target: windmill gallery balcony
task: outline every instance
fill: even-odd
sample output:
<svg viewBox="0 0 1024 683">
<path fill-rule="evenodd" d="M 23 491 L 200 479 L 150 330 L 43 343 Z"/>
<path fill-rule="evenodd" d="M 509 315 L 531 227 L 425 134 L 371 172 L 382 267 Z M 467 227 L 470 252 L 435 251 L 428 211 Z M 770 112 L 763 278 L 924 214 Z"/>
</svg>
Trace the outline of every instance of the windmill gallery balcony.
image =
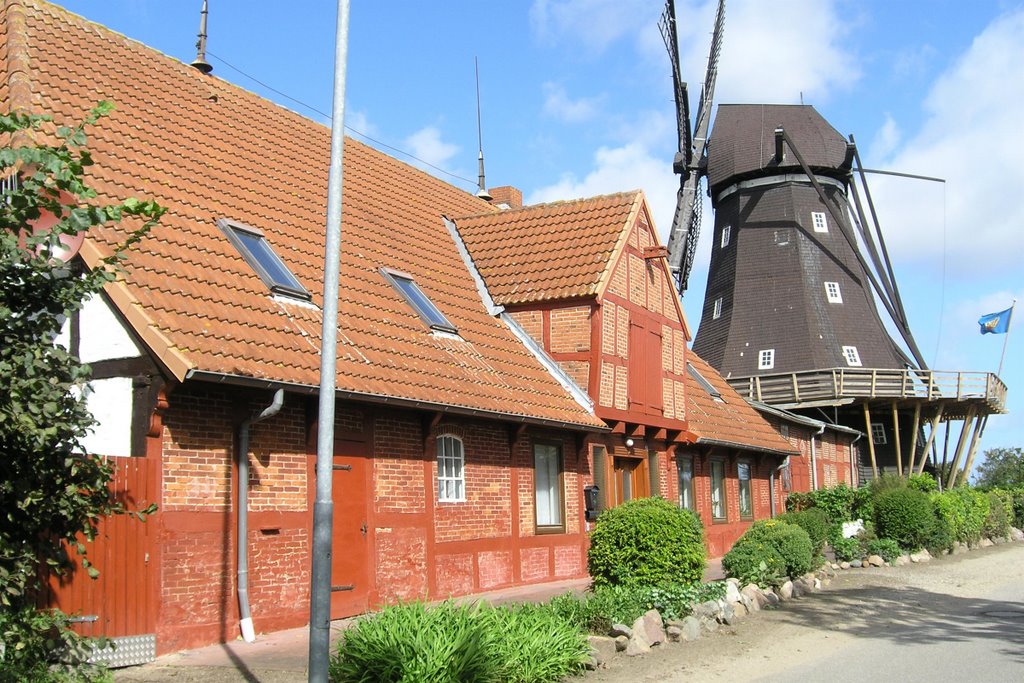
<svg viewBox="0 0 1024 683">
<path fill-rule="evenodd" d="M 1006 412 L 1007 386 L 995 373 L 920 370 L 909 369 L 833 368 L 829 369 L 728 378 L 729 384 L 746 398 L 787 409 L 846 405 L 883 399 L 907 404 L 941 402 L 948 418 L 961 417 L 970 412 L 990 414 Z"/>
</svg>

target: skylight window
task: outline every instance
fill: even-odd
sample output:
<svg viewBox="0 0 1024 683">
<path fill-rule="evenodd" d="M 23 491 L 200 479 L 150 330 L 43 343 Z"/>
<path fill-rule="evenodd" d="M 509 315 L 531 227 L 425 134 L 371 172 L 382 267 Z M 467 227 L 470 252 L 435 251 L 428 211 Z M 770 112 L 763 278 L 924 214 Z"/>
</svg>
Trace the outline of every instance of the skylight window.
<svg viewBox="0 0 1024 683">
<path fill-rule="evenodd" d="M 719 297 L 714 301 L 713 308 L 713 319 L 717 319 L 721 317 L 722 311 L 723 302 L 723 298 Z"/>
<path fill-rule="evenodd" d="M 826 292 L 827 301 L 831 303 L 843 303 L 840 287 L 838 282 L 834 282 L 826 281 L 824 284 Z"/>
<path fill-rule="evenodd" d="M 275 252 L 260 230 L 226 219 L 218 219 L 217 224 L 229 240 L 272 292 L 308 301 L 312 297 Z"/>
<path fill-rule="evenodd" d="M 775 350 L 772 349 L 759 350 L 758 361 L 758 369 L 774 369 L 774 362 Z"/>
<path fill-rule="evenodd" d="M 731 234 L 731 225 L 725 225 L 722 230 L 721 235 L 720 248 L 724 248 L 728 246 L 730 242 Z"/>
<path fill-rule="evenodd" d="M 814 231 L 820 233 L 828 233 L 828 226 L 825 212 L 812 212 L 812 222 Z"/>
<path fill-rule="evenodd" d="M 857 348 L 854 346 L 842 346 L 842 353 L 848 365 L 858 367 L 862 365 Z"/>
<path fill-rule="evenodd" d="M 698 383 L 715 401 L 724 402 L 721 394 L 695 367 L 689 362 L 687 362 L 686 366 L 688 374 L 695 379 Z"/>
<path fill-rule="evenodd" d="M 390 269 L 383 268 L 379 270 L 391 284 L 403 297 L 425 323 L 433 330 L 456 334 L 457 330 L 422 291 L 411 276 Z"/>
</svg>

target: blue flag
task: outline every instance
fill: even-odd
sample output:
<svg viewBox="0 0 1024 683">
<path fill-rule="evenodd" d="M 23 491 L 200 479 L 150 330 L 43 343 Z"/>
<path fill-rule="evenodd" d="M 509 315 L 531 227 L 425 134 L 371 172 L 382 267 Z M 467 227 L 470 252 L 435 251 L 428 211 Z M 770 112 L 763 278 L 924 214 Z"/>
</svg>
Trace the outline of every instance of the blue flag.
<svg viewBox="0 0 1024 683">
<path fill-rule="evenodd" d="M 981 334 L 1004 334 L 1008 332 L 1009 325 L 1012 309 L 1012 307 L 1003 311 L 982 316 L 978 321 Z"/>
</svg>

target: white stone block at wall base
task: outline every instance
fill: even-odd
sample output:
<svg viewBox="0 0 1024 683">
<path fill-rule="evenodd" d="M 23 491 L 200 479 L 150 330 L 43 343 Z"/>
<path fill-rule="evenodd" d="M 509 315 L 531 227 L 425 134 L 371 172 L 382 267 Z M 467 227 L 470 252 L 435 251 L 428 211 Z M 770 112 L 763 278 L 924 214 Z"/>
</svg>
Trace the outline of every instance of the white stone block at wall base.
<svg viewBox="0 0 1024 683">
<path fill-rule="evenodd" d="M 842 525 L 843 538 L 850 538 L 855 537 L 858 533 L 864 529 L 864 523 L 862 519 L 849 522 L 844 522 Z"/>
</svg>

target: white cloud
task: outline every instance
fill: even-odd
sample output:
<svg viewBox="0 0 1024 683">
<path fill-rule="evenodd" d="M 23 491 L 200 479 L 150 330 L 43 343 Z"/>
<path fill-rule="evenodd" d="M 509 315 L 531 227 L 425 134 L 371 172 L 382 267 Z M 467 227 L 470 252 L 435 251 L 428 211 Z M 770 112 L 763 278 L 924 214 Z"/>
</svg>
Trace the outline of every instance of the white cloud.
<svg viewBox="0 0 1024 683">
<path fill-rule="evenodd" d="M 869 147 L 868 158 L 873 159 L 886 158 L 897 148 L 901 140 L 901 132 L 898 125 L 891 115 L 886 112 L 884 121 L 882 126 L 876 134 Z"/>
<path fill-rule="evenodd" d="M 619 147 L 602 147 L 595 152 L 592 170 L 582 179 L 566 173 L 557 183 L 533 191 L 528 198 L 529 204 L 607 194 L 635 189 L 643 189 L 651 206 L 654 221 L 663 237 L 667 234 L 675 205 L 675 198 L 678 187 L 678 177 L 671 172 L 671 160 L 653 156 L 645 146 L 633 142 Z"/>
<path fill-rule="evenodd" d="M 369 119 L 366 113 L 363 111 L 347 109 L 345 113 L 345 126 L 353 132 L 360 135 L 373 137 L 377 135 L 377 128 Z M 328 120 L 327 124 L 329 127 L 330 123 Z"/>
<path fill-rule="evenodd" d="M 545 95 L 543 110 L 546 115 L 568 123 L 578 123 L 590 120 L 594 117 L 598 110 L 601 97 L 570 99 L 563 86 L 549 82 L 542 85 Z"/>
<path fill-rule="evenodd" d="M 802 94 L 807 102 L 826 99 L 836 89 L 848 89 L 861 75 L 854 58 L 844 46 L 851 17 L 838 17 L 833 0 L 782 0 L 775 2 L 756 0 L 732 0 L 727 5 L 715 100 L 724 103 L 764 102 L 769 103 L 798 103 Z M 706 69 L 717 2 L 713 0 L 688 0 L 677 4 L 677 29 L 679 33 L 683 74 L 691 89 L 691 106 L 695 108 Z"/>
<path fill-rule="evenodd" d="M 460 152 L 460 146 L 442 141 L 440 130 L 434 126 L 427 126 L 407 137 L 404 142 L 404 149 L 419 160 L 440 168 L 447 168 L 447 162 Z"/>
<path fill-rule="evenodd" d="M 1024 137 L 1019 133 L 1024 114 L 1024 80 L 1015 76 L 1024 71 L 1024 9 L 997 19 L 976 38 L 971 46 L 933 86 L 925 102 L 926 120 L 919 131 L 883 163 L 889 169 L 946 178 L 945 190 L 910 181 L 888 179 L 872 180 L 872 188 L 880 210 L 880 218 L 890 247 L 903 262 L 933 262 L 947 247 L 953 255 L 948 264 L 954 276 L 1018 274 L 1024 249 L 1024 205 L 1015 200 L 1024 184 Z"/>
<path fill-rule="evenodd" d="M 640 40 L 649 34 L 652 22 L 661 10 L 660 4 L 644 0 L 534 0 L 529 12 L 531 27 L 536 35 L 548 43 L 568 40 L 577 41 L 590 51 L 596 53 L 602 52 L 613 43 L 625 37 Z"/>
</svg>

